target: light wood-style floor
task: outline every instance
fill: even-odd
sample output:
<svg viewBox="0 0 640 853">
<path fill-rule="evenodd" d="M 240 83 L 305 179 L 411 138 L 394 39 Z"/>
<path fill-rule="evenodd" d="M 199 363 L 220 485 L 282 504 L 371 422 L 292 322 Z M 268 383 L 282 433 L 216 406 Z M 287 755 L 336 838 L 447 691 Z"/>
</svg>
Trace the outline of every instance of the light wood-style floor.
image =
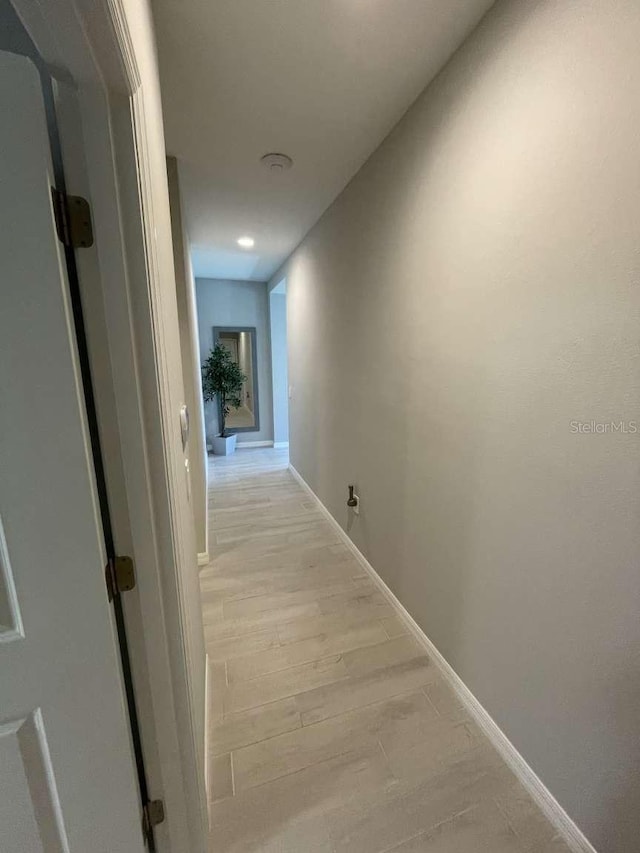
<svg viewBox="0 0 640 853">
<path fill-rule="evenodd" d="M 211 563 L 200 573 L 211 684 L 210 729 L 211 853 L 416 853 L 564 853 L 568 850 L 467 715 L 415 640 L 287 469 L 286 450 L 238 450 L 234 456 L 211 459 L 209 506 Z"/>
</svg>

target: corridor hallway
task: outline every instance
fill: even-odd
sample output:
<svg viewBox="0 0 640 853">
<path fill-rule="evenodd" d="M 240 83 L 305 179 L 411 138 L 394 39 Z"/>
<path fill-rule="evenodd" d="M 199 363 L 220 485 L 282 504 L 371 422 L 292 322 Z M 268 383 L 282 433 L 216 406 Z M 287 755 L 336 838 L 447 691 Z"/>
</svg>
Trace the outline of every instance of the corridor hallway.
<svg viewBox="0 0 640 853">
<path fill-rule="evenodd" d="M 211 799 L 211 853 L 416 853 L 564 853 L 568 850 L 469 717 L 396 613 L 288 469 L 287 450 L 244 450 L 229 457 L 210 458 L 209 509 L 211 563 L 200 572 L 210 684 L 209 791 Z"/>
</svg>

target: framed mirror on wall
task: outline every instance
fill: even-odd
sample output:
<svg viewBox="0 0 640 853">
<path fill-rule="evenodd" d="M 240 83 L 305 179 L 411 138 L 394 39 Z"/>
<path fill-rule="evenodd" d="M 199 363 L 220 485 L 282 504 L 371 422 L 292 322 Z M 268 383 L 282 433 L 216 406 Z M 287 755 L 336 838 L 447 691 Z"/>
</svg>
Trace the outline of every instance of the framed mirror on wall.
<svg viewBox="0 0 640 853">
<path fill-rule="evenodd" d="M 239 407 L 232 408 L 226 420 L 226 427 L 233 432 L 254 432 L 260 430 L 256 334 L 256 327 L 216 326 L 213 330 L 213 341 L 214 347 L 218 342 L 227 349 L 246 377 L 240 394 L 241 402 Z"/>
</svg>

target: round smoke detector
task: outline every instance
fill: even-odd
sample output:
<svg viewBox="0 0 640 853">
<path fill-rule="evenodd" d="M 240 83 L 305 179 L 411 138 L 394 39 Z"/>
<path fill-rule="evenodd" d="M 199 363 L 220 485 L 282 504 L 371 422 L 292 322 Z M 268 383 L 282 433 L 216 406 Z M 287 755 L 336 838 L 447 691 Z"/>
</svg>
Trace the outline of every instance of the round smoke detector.
<svg viewBox="0 0 640 853">
<path fill-rule="evenodd" d="M 287 155 L 280 153 L 268 153 L 263 156 L 260 161 L 266 169 L 273 173 L 279 173 L 289 170 L 293 165 L 293 160 Z"/>
</svg>

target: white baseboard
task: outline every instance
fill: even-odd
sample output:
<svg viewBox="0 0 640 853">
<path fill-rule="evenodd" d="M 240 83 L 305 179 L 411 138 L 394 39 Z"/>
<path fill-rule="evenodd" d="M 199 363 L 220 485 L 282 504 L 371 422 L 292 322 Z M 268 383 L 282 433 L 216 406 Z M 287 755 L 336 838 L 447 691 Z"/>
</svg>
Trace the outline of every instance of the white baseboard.
<svg viewBox="0 0 640 853">
<path fill-rule="evenodd" d="M 273 447 L 274 443 L 273 441 L 248 441 L 246 442 L 237 442 L 236 446 L 239 450 L 239 448 L 252 448 L 269 447 Z"/>
<path fill-rule="evenodd" d="M 276 449 L 285 449 L 289 448 L 289 442 L 287 441 L 285 442 L 274 442 L 273 446 L 275 450 Z"/>
<path fill-rule="evenodd" d="M 208 552 L 202 552 L 197 554 L 197 562 L 198 566 L 204 566 L 208 564 L 210 560 Z"/>
<path fill-rule="evenodd" d="M 289 469 L 296 480 L 317 504 L 320 510 L 393 607 L 458 696 L 471 716 L 482 730 L 507 764 L 567 844 L 573 853 L 598 853 L 500 728 L 393 593 L 295 468 L 289 464 Z"/>
</svg>

